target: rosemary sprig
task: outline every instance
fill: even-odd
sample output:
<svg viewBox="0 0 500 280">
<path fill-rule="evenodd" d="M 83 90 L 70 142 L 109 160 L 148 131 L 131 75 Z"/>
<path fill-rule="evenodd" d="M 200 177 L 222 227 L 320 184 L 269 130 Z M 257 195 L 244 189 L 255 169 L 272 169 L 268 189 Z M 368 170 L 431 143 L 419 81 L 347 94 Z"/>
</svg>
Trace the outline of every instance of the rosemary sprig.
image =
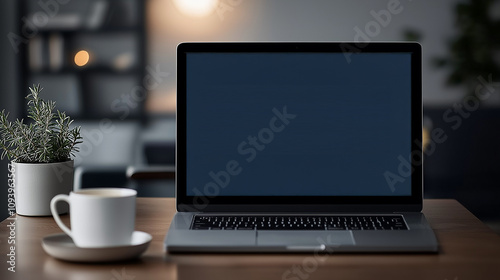
<svg viewBox="0 0 500 280">
<path fill-rule="evenodd" d="M 39 95 L 42 89 L 39 85 L 33 85 L 27 97 L 28 103 L 28 118 L 32 120 L 30 124 L 25 124 L 23 119 L 11 123 L 8 119 L 9 114 L 2 110 L 0 114 L 0 148 L 3 150 L 0 157 L 2 159 L 6 157 L 9 159 L 19 163 L 46 163 L 63 162 L 71 159 L 79 151 L 78 144 L 82 143 L 82 138 L 80 132 L 81 127 L 70 128 L 73 122 L 69 116 L 64 112 L 56 111 L 56 104 L 52 101 L 44 101 Z"/>
</svg>

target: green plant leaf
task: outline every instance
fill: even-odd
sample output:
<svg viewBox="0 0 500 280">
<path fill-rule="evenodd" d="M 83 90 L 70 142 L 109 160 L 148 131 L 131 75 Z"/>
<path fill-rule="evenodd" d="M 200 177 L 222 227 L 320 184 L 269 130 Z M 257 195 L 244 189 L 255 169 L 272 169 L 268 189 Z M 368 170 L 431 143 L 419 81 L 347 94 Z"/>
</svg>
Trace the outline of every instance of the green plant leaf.
<svg viewBox="0 0 500 280">
<path fill-rule="evenodd" d="M 54 113 L 57 104 L 53 101 L 45 101 L 40 98 L 40 92 L 43 88 L 39 85 L 33 85 L 33 88 L 29 88 L 30 92 L 26 97 L 28 106 L 28 117 L 34 121 L 27 125 L 24 121 L 19 119 L 12 123 L 8 119 L 9 114 L 2 110 L 0 114 L 0 137 L 1 135 L 0 147 L 3 151 L 1 155 L 2 160 L 6 156 L 16 162 L 31 163 L 42 163 L 59 162 L 68 160 L 79 151 L 77 145 L 81 143 L 80 127 L 76 128 L 70 131 L 69 127 L 73 121 L 63 112 L 58 111 Z"/>
</svg>

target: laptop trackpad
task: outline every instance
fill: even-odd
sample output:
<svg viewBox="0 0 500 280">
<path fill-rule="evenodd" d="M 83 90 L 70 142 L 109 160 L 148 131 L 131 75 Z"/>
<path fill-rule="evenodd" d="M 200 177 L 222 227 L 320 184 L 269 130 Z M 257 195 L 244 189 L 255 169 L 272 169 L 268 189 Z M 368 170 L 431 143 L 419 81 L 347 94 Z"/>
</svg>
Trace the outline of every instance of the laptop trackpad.
<svg viewBox="0 0 500 280">
<path fill-rule="evenodd" d="M 323 246 L 335 246 L 356 245 L 351 231 L 332 231 L 328 232 L 324 231 L 258 231 L 257 240 L 257 246 L 281 246 L 302 248 L 300 247 L 309 248 L 313 248 Z"/>
</svg>

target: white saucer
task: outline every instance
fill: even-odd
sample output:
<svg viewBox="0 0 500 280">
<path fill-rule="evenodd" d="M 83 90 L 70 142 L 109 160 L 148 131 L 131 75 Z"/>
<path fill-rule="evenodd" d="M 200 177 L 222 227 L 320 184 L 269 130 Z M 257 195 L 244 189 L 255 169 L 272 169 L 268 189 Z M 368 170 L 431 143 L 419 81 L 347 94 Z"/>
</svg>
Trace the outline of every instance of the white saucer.
<svg viewBox="0 0 500 280">
<path fill-rule="evenodd" d="M 55 234 L 44 237 L 42 241 L 42 246 L 46 253 L 55 258 L 67 261 L 80 262 L 106 262 L 121 261 L 139 257 L 148 247 L 152 239 L 151 235 L 147 233 L 139 231 L 133 233 L 131 245 L 124 246 L 97 248 L 85 248 L 77 247 L 69 236 L 64 233 Z"/>
</svg>

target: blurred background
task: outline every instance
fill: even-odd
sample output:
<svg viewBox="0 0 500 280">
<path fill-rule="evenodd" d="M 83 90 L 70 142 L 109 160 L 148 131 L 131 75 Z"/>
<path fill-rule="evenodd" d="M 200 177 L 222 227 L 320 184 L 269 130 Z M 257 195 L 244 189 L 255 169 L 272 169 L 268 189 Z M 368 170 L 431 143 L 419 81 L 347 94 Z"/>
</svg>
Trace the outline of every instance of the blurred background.
<svg viewBox="0 0 500 280">
<path fill-rule="evenodd" d="M 44 89 L 42 97 L 57 101 L 58 109 L 71 115 L 82 128 L 84 143 L 75 162 L 75 184 L 77 188 L 108 186 L 127 186 L 137 188 L 140 196 L 173 196 L 173 179 L 162 173 L 156 180 L 154 171 L 146 180 L 132 176 L 133 170 L 165 170 L 165 166 L 174 167 L 175 135 L 176 45 L 185 41 L 396 41 L 415 40 L 423 45 L 423 78 L 424 134 L 427 138 L 424 169 L 425 198 L 456 198 L 477 216 L 499 232 L 500 218 L 500 131 L 500 1 L 490 0 L 418 0 L 368 0 L 360 1 L 338 0 L 20 0 L 3 0 L 0 19 L 1 49 L 0 108 L 9 111 L 12 119 L 26 117 L 25 100 L 30 85 L 40 83 Z M 7 218 L 7 188 L 0 188 L 0 219 Z M 441 129 L 446 133 L 446 141 L 438 144 L 432 140 L 433 132 Z M 7 160 L 3 160 L 0 167 L 0 181 L 7 185 Z"/>
</svg>

